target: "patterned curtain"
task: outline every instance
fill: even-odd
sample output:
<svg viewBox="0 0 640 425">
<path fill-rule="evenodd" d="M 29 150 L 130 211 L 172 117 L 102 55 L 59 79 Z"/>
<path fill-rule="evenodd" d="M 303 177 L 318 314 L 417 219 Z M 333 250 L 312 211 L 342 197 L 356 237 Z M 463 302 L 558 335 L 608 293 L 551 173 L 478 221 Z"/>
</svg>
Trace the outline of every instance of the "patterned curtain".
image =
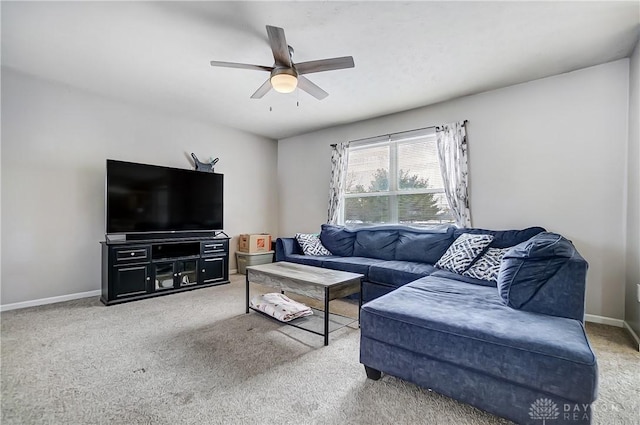
<svg viewBox="0 0 640 425">
<path fill-rule="evenodd" d="M 467 147 L 465 121 L 458 122 L 441 125 L 436 127 L 437 145 L 440 168 L 443 179 L 445 192 L 448 203 L 458 226 L 463 227 L 471 227 L 471 218 L 469 206 L 468 185 L 468 170 Z"/>
<path fill-rule="evenodd" d="M 328 219 L 328 224 L 338 224 L 340 214 L 341 204 L 343 200 L 345 181 L 346 177 L 349 151 L 349 142 L 344 142 L 332 146 L 331 163 L 331 174 L 329 200 Z"/>
</svg>

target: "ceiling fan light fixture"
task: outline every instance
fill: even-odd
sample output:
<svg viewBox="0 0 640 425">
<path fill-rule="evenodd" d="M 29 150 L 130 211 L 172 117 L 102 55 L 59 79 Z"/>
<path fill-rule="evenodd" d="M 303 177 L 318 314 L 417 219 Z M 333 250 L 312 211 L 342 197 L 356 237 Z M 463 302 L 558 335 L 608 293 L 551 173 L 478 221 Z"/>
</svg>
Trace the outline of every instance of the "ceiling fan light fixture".
<svg viewBox="0 0 640 425">
<path fill-rule="evenodd" d="M 285 73 L 280 73 L 271 77 L 270 81 L 272 86 L 274 90 L 280 93 L 291 93 L 296 89 L 298 81 L 296 76 Z"/>
</svg>

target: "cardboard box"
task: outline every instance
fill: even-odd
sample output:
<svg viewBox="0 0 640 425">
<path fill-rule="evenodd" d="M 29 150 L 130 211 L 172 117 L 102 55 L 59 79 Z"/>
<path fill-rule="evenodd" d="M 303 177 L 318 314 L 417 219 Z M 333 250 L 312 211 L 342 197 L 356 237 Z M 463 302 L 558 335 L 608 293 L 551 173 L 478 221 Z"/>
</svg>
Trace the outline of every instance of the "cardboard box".
<svg viewBox="0 0 640 425">
<path fill-rule="evenodd" d="M 271 251 L 271 236 L 268 234 L 240 234 L 238 240 L 238 251 L 243 252 L 250 253 L 254 253 Z"/>
</svg>

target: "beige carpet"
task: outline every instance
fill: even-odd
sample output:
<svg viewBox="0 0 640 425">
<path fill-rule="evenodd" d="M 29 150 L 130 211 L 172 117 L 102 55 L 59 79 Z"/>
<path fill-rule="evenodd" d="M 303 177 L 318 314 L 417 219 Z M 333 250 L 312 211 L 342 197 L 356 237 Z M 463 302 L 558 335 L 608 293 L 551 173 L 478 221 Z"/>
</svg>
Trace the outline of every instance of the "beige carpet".
<svg viewBox="0 0 640 425">
<path fill-rule="evenodd" d="M 109 307 L 105 307 L 94 298 L 1 313 L 1 416 L 3 424 L 406 424 L 499 424 L 508 422 L 461 403 L 389 376 L 375 382 L 367 379 L 358 359 L 359 331 L 355 326 L 332 333 L 329 347 L 322 346 L 322 337 L 278 323 L 255 313 L 244 315 L 244 277 L 236 275 L 231 284 Z M 640 356 L 622 329 L 589 324 L 587 328 L 600 364 L 600 397 L 594 407 L 596 424 L 640 424 Z M 332 302 L 332 310 L 355 314 L 358 306 L 343 302 Z"/>
</svg>

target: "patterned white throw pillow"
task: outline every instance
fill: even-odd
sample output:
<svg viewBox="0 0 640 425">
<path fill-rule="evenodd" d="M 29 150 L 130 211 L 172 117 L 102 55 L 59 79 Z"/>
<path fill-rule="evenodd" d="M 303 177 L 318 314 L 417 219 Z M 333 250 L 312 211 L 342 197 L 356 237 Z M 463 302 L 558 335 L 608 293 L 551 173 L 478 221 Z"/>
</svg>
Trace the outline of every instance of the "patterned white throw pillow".
<svg viewBox="0 0 640 425">
<path fill-rule="evenodd" d="M 478 255 L 493 241 L 494 237 L 491 235 L 464 233 L 458 237 L 442 256 L 435 265 L 438 268 L 445 269 L 460 274 L 464 272 Z"/>
<path fill-rule="evenodd" d="M 304 255 L 315 256 L 329 256 L 333 254 L 325 248 L 322 244 L 317 234 L 305 234 L 297 233 L 295 236 L 296 239 L 303 251 Z"/>
<path fill-rule="evenodd" d="M 467 270 L 462 275 L 482 280 L 497 282 L 498 274 L 500 269 L 501 261 L 509 248 L 488 248 L 488 250 Z"/>
</svg>

